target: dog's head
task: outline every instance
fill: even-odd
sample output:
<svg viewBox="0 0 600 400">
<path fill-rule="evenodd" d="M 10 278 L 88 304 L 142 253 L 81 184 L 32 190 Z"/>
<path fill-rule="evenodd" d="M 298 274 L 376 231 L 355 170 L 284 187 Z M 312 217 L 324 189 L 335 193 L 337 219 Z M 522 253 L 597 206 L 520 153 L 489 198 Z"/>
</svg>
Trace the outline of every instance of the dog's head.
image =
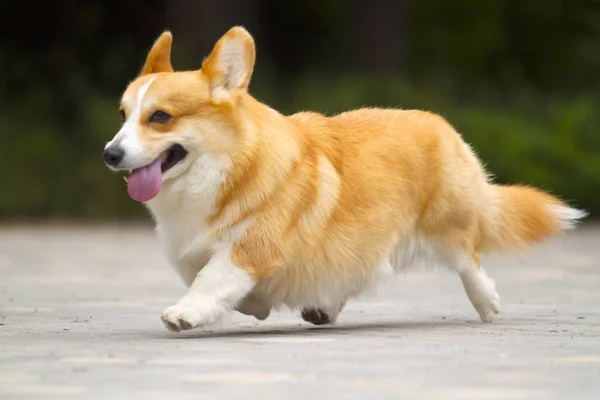
<svg viewBox="0 0 600 400">
<path fill-rule="evenodd" d="M 217 42 L 212 52 L 204 61 L 200 70 L 179 72 L 173 70 L 170 59 L 172 36 L 169 32 L 163 33 L 154 44 L 138 77 L 129 84 L 122 97 L 119 110 L 123 126 L 104 149 L 103 158 L 107 166 L 114 170 L 132 170 L 128 180 L 128 192 L 133 199 L 144 203 L 157 195 L 164 181 L 176 179 L 186 172 L 201 154 L 208 153 L 218 156 L 230 153 L 239 141 L 239 118 L 237 110 L 240 101 L 246 94 L 253 70 L 255 58 L 255 46 L 251 35 L 242 27 L 233 27 Z"/>
</svg>

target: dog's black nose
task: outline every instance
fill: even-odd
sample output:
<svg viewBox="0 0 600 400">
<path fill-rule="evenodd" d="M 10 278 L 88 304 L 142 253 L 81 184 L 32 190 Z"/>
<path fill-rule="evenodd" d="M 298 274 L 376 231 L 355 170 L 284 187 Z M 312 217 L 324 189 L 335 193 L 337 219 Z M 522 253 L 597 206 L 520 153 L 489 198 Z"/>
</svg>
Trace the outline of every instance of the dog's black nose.
<svg viewBox="0 0 600 400">
<path fill-rule="evenodd" d="M 106 165 L 113 167 L 117 167 L 123 158 L 124 154 L 124 150 L 118 146 L 109 146 L 103 153 L 103 159 Z"/>
</svg>

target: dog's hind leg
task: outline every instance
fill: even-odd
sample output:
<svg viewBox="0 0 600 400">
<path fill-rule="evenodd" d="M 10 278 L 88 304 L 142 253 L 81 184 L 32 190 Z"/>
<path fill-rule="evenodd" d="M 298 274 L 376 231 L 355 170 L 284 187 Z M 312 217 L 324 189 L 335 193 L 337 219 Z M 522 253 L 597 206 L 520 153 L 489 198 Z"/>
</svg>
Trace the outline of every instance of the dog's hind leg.
<svg viewBox="0 0 600 400">
<path fill-rule="evenodd" d="M 482 322 L 492 322 L 496 315 L 500 310 L 500 298 L 496 290 L 494 281 L 489 277 L 480 265 L 479 257 L 478 253 L 474 253 L 470 260 L 460 263 L 458 271 L 467 295 L 472 304 L 479 314 Z"/>
</svg>

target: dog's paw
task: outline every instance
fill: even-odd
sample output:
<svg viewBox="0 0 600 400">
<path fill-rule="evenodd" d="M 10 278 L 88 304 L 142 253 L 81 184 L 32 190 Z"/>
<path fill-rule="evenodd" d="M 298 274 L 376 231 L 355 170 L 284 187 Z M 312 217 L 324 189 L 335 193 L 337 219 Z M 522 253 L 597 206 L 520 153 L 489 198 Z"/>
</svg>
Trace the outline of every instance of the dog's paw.
<svg viewBox="0 0 600 400">
<path fill-rule="evenodd" d="M 331 319 L 328 314 L 324 311 L 320 309 L 316 308 L 308 308 L 302 310 L 301 316 L 303 320 L 312 324 L 317 325 L 322 325 L 332 323 Z"/>
<path fill-rule="evenodd" d="M 500 297 L 496 290 L 493 281 L 487 280 L 482 282 L 486 283 L 480 286 L 481 289 L 473 299 L 473 304 L 480 317 L 481 321 L 487 323 L 493 322 L 500 311 Z"/>
<path fill-rule="evenodd" d="M 471 302 L 478 313 L 482 322 L 487 323 L 492 322 L 500 311 L 500 297 L 496 291 L 495 282 L 486 273 L 483 269 L 476 270 L 471 268 L 461 271 L 461 278 L 468 297 Z"/>
<path fill-rule="evenodd" d="M 500 311 L 500 297 L 496 292 L 492 292 L 487 298 L 480 300 L 480 302 L 474 305 L 476 309 L 480 316 L 481 321 L 485 323 L 489 323 L 493 322 L 497 315 Z"/>
<path fill-rule="evenodd" d="M 177 304 L 169 307 L 165 310 L 161 316 L 163 323 L 167 329 L 173 332 L 178 332 L 195 328 L 201 324 L 201 317 L 198 311 L 190 307 Z"/>
</svg>

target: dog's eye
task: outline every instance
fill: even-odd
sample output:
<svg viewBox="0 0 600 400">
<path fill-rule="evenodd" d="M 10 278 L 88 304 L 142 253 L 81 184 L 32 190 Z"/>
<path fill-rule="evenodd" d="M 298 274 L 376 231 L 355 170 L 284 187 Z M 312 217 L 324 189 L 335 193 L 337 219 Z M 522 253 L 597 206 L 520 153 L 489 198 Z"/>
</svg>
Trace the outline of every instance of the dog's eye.
<svg viewBox="0 0 600 400">
<path fill-rule="evenodd" d="M 162 111 L 157 111 L 152 114 L 152 115 L 150 119 L 150 122 L 165 123 L 172 117 L 168 114 Z"/>
<path fill-rule="evenodd" d="M 121 109 L 119 111 L 121 122 L 124 123 L 126 118 L 125 110 Z"/>
</svg>

